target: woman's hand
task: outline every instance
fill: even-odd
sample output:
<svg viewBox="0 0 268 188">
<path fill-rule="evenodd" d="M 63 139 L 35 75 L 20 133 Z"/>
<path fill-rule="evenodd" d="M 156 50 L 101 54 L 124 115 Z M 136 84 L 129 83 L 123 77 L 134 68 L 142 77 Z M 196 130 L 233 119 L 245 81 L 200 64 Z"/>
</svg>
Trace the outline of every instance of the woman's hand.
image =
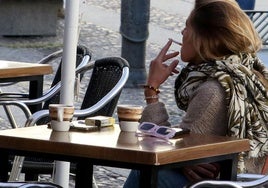
<svg viewBox="0 0 268 188">
<path fill-rule="evenodd" d="M 210 163 L 208 164 L 200 164 L 200 165 L 184 167 L 183 170 L 184 175 L 185 175 L 190 181 L 195 182 L 206 179 L 214 179 L 218 176 L 220 169 L 220 165 L 217 163 Z"/>
<path fill-rule="evenodd" d="M 177 59 L 172 61 L 173 62 L 169 65 L 164 64 L 164 62 L 168 60 L 177 56 L 178 56 L 179 52 L 168 53 L 168 51 L 172 43 L 172 40 L 169 40 L 165 46 L 162 49 L 156 58 L 153 60 L 152 61 L 150 65 L 149 73 L 147 81 L 147 84 L 152 86 L 155 88 L 159 88 L 160 85 L 171 75 L 179 73 L 179 71 L 175 69 L 179 62 Z"/>
</svg>

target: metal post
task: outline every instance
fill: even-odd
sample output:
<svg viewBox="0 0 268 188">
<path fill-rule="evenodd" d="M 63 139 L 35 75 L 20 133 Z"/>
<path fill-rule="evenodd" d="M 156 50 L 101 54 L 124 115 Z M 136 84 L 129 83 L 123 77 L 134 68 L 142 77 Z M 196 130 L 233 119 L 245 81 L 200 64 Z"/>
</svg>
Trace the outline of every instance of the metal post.
<svg viewBox="0 0 268 188">
<path fill-rule="evenodd" d="M 150 14 L 150 0 L 121 0 L 121 23 L 120 30 L 122 37 L 122 45 L 121 56 L 129 62 L 130 66 L 130 75 L 127 83 L 126 84 L 127 87 L 134 87 L 145 83 L 146 79 L 145 61 L 146 49 L 146 41 L 148 37 L 149 33 L 148 27 Z"/>
<path fill-rule="evenodd" d="M 60 96 L 60 103 L 63 104 L 73 105 L 74 97 L 75 70 L 76 64 L 76 53 L 78 37 L 78 33 L 79 11 L 79 5 L 80 1 L 72 0 L 66 0 L 66 13 L 64 30 L 64 34 L 63 61 L 61 73 L 61 77 L 62 85 Z M 69 175 L 70 163 L 62 161 L 56 161 L 55 165 L 54 182 L 64 188 L 69 188 Z"/>
</svg>

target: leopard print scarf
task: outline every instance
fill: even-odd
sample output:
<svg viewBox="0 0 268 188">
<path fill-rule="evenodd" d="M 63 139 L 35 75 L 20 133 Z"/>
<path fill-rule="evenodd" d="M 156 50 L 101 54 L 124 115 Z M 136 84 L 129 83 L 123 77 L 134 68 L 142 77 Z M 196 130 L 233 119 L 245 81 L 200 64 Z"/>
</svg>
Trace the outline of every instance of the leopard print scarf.
<svg viewBox="0 0 268 188">
<path fill-rule="evenodd" d="M 267 83 L 268 78 L 268 71 L 258 58 L 249 54 L 241 54 L 239 55 L 232 55 L 220 61 L 208 62 L 196 66 L 191 66 L 189 65 L 182 70 L 175 83 L 175 93 L 177 105 L 181 109 L 186 110 L 192 94 L 199 85 L 208 80 L 214 79 L 218 80 L 221 85 L 225 90 L 228 107 L 228 136 L 232 136 L 238 138 L 248 138 L 250 142 L 251 151 L 247 154 L 251 157 L 260 157 L 268 154 L 268 133 L 267 129 L 268 125 L 268 93 L 265 87 L 265 83 L 260 80 L 256 72 L 260 73 L 265 78 Z"/>
</svg>

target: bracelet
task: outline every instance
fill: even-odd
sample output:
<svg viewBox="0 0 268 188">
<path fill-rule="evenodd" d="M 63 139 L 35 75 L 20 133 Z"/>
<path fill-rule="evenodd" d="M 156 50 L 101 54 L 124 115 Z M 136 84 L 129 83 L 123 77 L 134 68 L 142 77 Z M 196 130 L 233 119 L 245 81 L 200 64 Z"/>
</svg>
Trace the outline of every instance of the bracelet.
<svg viewBox="0 0 268 188">
<path fill-rule="evenodd" d="M 160 91 L 159 89 L 154 87 L 150 85 L 145 85 L 142 87 L 150 89 L 156 92 L 157 94 L 161 92 Z"/>
<path fill-rule="evenodd" d="M 145 97 L 145 100 L 150 99 L 158 99 L 159 98 L 158 95 L 151 95 L 153 96 L 149 96 Z"/>
</svg>

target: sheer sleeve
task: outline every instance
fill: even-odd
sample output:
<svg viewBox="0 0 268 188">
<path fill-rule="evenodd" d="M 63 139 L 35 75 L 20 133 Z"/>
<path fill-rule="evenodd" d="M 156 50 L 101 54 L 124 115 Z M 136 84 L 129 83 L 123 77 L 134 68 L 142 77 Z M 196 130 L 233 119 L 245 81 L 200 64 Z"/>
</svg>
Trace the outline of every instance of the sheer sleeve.
<svg viewBox="0 0 268 188">
<path fill-rule="evenodd" d="M 151 122 L 152 122 L 156 124 L 166 126 L 170 126 L 170 123 L 168 122 L 169 116 L 165 106 L 164 103 L 160 102 L 155 102 L 157 103 L 152 103 L 147 105 L 144 109 L 141 120 L 141 122 L 146 122 L 144 121 Z"/>
<path fill-rule="evenodd" d="M 226 135 L 228 123 L 227 120 L 227 105 L 224 91 L 220 84 L 216 81 L 207 81 L 200 86 L 194 93 L 189 103 L 186 113 L 181 122 L 181 127 L 187 127 L 193 132 L 208 134 Z"/>
</svg>

